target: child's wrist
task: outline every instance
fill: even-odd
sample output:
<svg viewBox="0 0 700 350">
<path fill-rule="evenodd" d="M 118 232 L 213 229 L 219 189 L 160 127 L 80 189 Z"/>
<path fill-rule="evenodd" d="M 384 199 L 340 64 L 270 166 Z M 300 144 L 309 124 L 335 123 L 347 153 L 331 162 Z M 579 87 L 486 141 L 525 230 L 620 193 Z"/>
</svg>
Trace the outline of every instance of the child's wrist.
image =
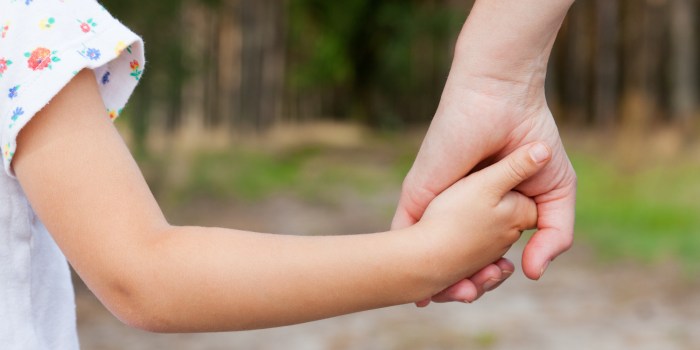
<svg viewBox="0 0 700 350">
<path fill-rule="evenodd" d="M 420 289 L 426 293 L 422 297 L 433 295 L 453 283 L 457 280 L 465 277 L 463 270 L 468 267 L 460 257 L 464 254 L 455 254 L 455 247 L 460 245 L 446 235 L 444 231 L 449 229 L 433 223 L 429 224 L 425 221 L 421 221 L 409 228 L 411 232 L 414 249 L 417 251 L 415 269 L 416 284 L 422 286 Z"/>
</svg>

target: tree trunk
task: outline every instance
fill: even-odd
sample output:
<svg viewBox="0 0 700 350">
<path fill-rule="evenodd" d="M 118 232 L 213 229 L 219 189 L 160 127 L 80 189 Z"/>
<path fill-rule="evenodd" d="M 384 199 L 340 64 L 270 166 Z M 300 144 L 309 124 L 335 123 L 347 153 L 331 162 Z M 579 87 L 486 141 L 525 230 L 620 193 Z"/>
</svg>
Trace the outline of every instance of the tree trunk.
<svg viewBox="0 0 700 350">
<path fill-rule="evenodd" d="M 260 20 L 259 15 L 263 0 L 242 0 L 240 13 L 243 33 L 242 58 L 241 115 L 244 122 L 249 125 L 255 125 L 260 115 L 260 102 L 262 90 L 261 83 L 263 34 L 260 28 Z"/>
<path fill-rule="evenodd" d="M 285 1 L 279 0 L 264 0 L 264 18 L 261 19 L 265 24 L 263 28 L 265 41 L 263 54 L 262 87 L 262 96 L 260 108 L 261 112 L 257 128 L 262 129 L 267 128 L 280 118 L 282 114 L 284 95 L 284 83 L 286 55 L 286 40 L 285 31 L 286 27 L 285 14 Z"/>
<path fill-rule="evenodd" d="M 566 47 L 566 59 L 564 63 L 564 68 L 567 73 L 567 78 L 564 82 L 564 97 L 568 108 L 569 120 L 577 124 L 585 124 L 588 118 L 590 101 L 589 93 L 590 85 L 590 55 L 591 51 L 590 42 L 590 23 L 589 19 L 591 0 L 579 0 L 573 5 L 569 18 Z"/>
<path fill-rule="evenodd" d="M 646 1 L 629 0 L 625 2 L 623 26 L 623 73 L 622 112 L 622 126 L 629 131 L 646 127 L 651 122 L 655 105 L 649 91 L 649 75 L 647 70 L 650 66 L 645 33 L 648 31 L 649 21 Z"/>
<path fill-rule="evenodd" d="M 671 83 L 671 114 L 674 121 L 686 126 L 691 122 L 693 114 L 697 112 L 698 104 L 697 98 L 700 92 L 698 88 L 698 50 L 696 44 L 698 7 L 696 0 L 672 0 L 670 17 L 671 23 Z"/>
<path fill-rule="evenodd" d="M 181 120 L 180 127 L 190 128 L 194 125 L 197 127 L 202 127 L 207 114 L 206 104 L 206 88 L 207 84 L 206 73 L 206 55 L 201 54 L 207 52 L 207 41 L 200 39 L 208 35 L 208 21 L 210 10 L 203 5 L 194 0 L 190 0 L 183 3 L 182 26 L 188 30 L 183 31 L 183 42 L 188 44 L 183 48 L 187 54 L 187 68 L 191 71 L 191 75 L 187 78 L 187 83 L 182 85 L 181 92 Z"/>
<path fill-rule="evenodd" d="M 204 125 L 210 127 L 218 125 L 221 118 L 218 101 L 219 96 L 220 74 L 219 69 L 220 47 L 218 38 L 220 30 L 221 15 L 216 11 L 209 9 L 207 12 L 207 46 L 204 59 L 204 74 L 206 78 L 205 88 Z"/>
<path fill-rule="evenodd" d="M 231 128 L 236 127 L 236 120 L 240 114 L 241 72 L 242 37 L 241 30 L 241 26 L 238 14 L 240 10 L 239 0 L 225 0 L 221 6 L 220 18 L 217 38 L 218 42 L 219 52 L 217 63 L 219 76 L 216 94 L 218 109 L 220 116 L 220 122 Z"/>
<path fill-rule="evenodd" d="M 617 113 L 618 87 L 618 34 L 619 12 L 619 1 L 615 0 L 596 0 L 596 36 L 595 59 L 595 81 L 593 90 L 594 98 L 594 111 L 593 118 L 596 126 L 603 127 L 609 127 L 614 124 Z"/>
<path fill-rule="evenodd" d="M 242 75 L 241 112 L 243 118 L 260 131 L 270 126 L 275 119 L 280 115 L 282 107 L 286 55 L 284 29 L 284 2 L 277 0 L 242 0 L 241 11 L 241 20 L 243 33 L 242 58 Z"/>
</svg>

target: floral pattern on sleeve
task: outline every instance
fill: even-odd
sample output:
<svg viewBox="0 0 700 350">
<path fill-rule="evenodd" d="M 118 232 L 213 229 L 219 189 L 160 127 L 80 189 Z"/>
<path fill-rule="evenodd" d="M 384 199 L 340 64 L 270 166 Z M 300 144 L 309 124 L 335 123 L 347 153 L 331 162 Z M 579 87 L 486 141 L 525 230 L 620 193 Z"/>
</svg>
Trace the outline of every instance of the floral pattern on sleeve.
<svg viewBox="0 0 700 350">
<path fill-rule="evenodd" d="M 16 137 L 29 120 L 40 110 L 82 69 L 92 69 L 106 108 L 105 115 L 112 119 L 117 118 L 142 75 L 144 66 L 143 47 L 141 39 L 109 14 L 100 4 L 93 0 L 54 0 L 50 1 L 20 0 L 0 0 L 0 142 L 4 167 L 7 173 L 12 177 L 11 162 L 16 150 Z"/>
<path fill-rule="evenodd" d="M 56 55 L 58 51 L 52 51 L 43 47 L 39 47 L 30 52 L 25 52 L 24 55 L 28 60 L 27 61 L 28 67 L 33 70 L 41 70 L 46 68 L 52 69 L 52 62 L 58 62 L 61 60 Z"/>
<path fill-rule="evenodd" d="M 0 78 L 1 78 L 10 65 L 13 63 L 12 61 L 5 58 L 0 58 Z"/>
</svg>

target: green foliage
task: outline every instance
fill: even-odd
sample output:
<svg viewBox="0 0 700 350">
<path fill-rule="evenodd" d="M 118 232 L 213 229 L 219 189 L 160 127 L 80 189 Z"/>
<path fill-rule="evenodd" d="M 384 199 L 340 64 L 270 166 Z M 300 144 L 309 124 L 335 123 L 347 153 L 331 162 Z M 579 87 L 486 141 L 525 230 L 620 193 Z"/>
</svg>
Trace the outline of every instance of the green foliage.
<svg viewBox="0 0 700 350">
<path fill-rule="evenodd" d="M 386 118 L 406 120 L 417 113 L 422 121 L 427 119 L 438 100 L 443 78 L 446 74 L 450 60 L 450 53 L 445 51 L 465 17 L 465 13 L 421 1 L 406 1 L 390 0 L 386 1 L 356 0 L 333 2 L 318 0 L 291 0 L 289 4 L 290 62 L 289 82 L 292 88 L 308 93 L 326 94 L 335 106 L 340 106 L 341 114 L 350 115 L 363 120 L 373 117 L 379 118 L 377 124 L 381 125 Z M 426 88 L 435 88 L 426 93 Z"/>
<path fill-rule="evenodd" d="M 613 166 L 585 155 L 577 154 L 571 157 L 579 177 L 579 193 L 577 203 L 577 234 L 593 243 L 605 257 L 640 258 L 650 262 L 662 260 L 683 261 L 691 268 L 700 268 L 700 206 L 697 201 L 700 196 L 700 183 L 698 177 L 700 166 L 687 164 L 670 164 L 634 172 L 624 172 Z"/>
<path fill-rule="evenodd" d="M 383 129 L 396 129 L 402 125 L 429 120 L 435 111 L 446 78 L 457 33 L 474 1 L 414 0 L 285 0 L 281 1 L 239 0 L 101 0 L 111 13 L 144 38 L 147 46 L 147 70 L 125 116 L 129 122 L 137 144 L 142 150 L 153 118 L 165 119 L 159 125 L 170 131 L 177 127 L 181 119 L 182 106 L 196 106 L 187 110 L 210 126 L 217 126 L 216 121 L 226 121 L 235 126 L 267 125 L 272 116 L 247 113 L 245 105 L 279 105 L 274 117 L 279 119 L 352 118 Z M 673 2 L 612 1 L 606 2 L 577 2 L 571 12 L 581 25 L 565 25 L 557 41 L 548 74 L 551 88 L 550 103 L 560 107 L 559 119 L 585 123 L 595 120 L 602 125 L 624 119 L 622 115 L 634 112 L 633 104 L 621 103 L 619 99 L 644 101 L 659 113 L 629 120 L 692 120 L 692 111 L 683 115 L 673 106 L 678 91 L 685 89 L 698 90 L 691 78 L 684 88 L 674 77 L 678 59 L 691 67 L 696 60 L 690 50 L 678 50 L 693 45 L 687 38 L 694 38 L 692 25 L 667 28 L 668 24 L 677 22 L 673 16 L 655 15 L 661 21 L 642 21 L 636 35 L 621 35 L 608 50 L 590 50 L 607 46 L 594 33 L 626 33 L 626 21 L 638 19 L 635 13 L 666 14 Z M 662 51 L 669 47 L 669 60 L 647 60 L 638 66 L 635 52 Z M 612 62 L 611 85 L 590 76 L 604 60 Z M 606 23 L 598 18 L 605 13 L 603 3 L 620 10 L 618 18 Z M 219 72 L 231 60 L 241 63 L 240 72 Z M 618 99 L 604 104 L 593 97 L 599 94 Z M 186 85 L 191 82 L 205 95 L 204 101 Z M 641 28 L 658 22 L 660 32 Z M 256 8 L 250 13 L 243 13 L 245 8 Z M 256 91 L 249 99 L 245 91 Z M 595 110 L 600 119 L 588 115 Z M 587 45 L 573 45 L 591 39 Z M 648 80 L 648 86 L 635 86 Z M 610 109 L 603 114 L 598 108 Z M 283 46 L 285 50 L 269 50 Z"/>
</svg>

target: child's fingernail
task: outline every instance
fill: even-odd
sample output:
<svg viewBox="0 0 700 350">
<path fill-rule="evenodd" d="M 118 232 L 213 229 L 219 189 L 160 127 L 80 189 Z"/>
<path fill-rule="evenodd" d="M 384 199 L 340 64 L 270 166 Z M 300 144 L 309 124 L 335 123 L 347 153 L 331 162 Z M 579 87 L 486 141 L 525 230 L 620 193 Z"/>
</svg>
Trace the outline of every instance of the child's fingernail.
<svg viewBox="0 0 700 350">
<path fill-rule="evenodd" d="M 550 262 L 549 260 L 547 261 L 546 261 L 541 269 L 540 278 L 543 276 Z"/>
<path fill-rule="evenodd" d="M 484 283 L 483 287 L 484 291 L 489 291 L 493 289 L 496 285 L 502 281 L 503 280 L 491 278 Z"/>
<path fill-rule="evenodd" d="M 545 161 L 549 158 L 549 151 L 547 147 L 543 144 L 541 143 L 537 143 L 529 149 L 529 153 L 533 161 L 534 161 L 539 164 Z"/>
</svg>

